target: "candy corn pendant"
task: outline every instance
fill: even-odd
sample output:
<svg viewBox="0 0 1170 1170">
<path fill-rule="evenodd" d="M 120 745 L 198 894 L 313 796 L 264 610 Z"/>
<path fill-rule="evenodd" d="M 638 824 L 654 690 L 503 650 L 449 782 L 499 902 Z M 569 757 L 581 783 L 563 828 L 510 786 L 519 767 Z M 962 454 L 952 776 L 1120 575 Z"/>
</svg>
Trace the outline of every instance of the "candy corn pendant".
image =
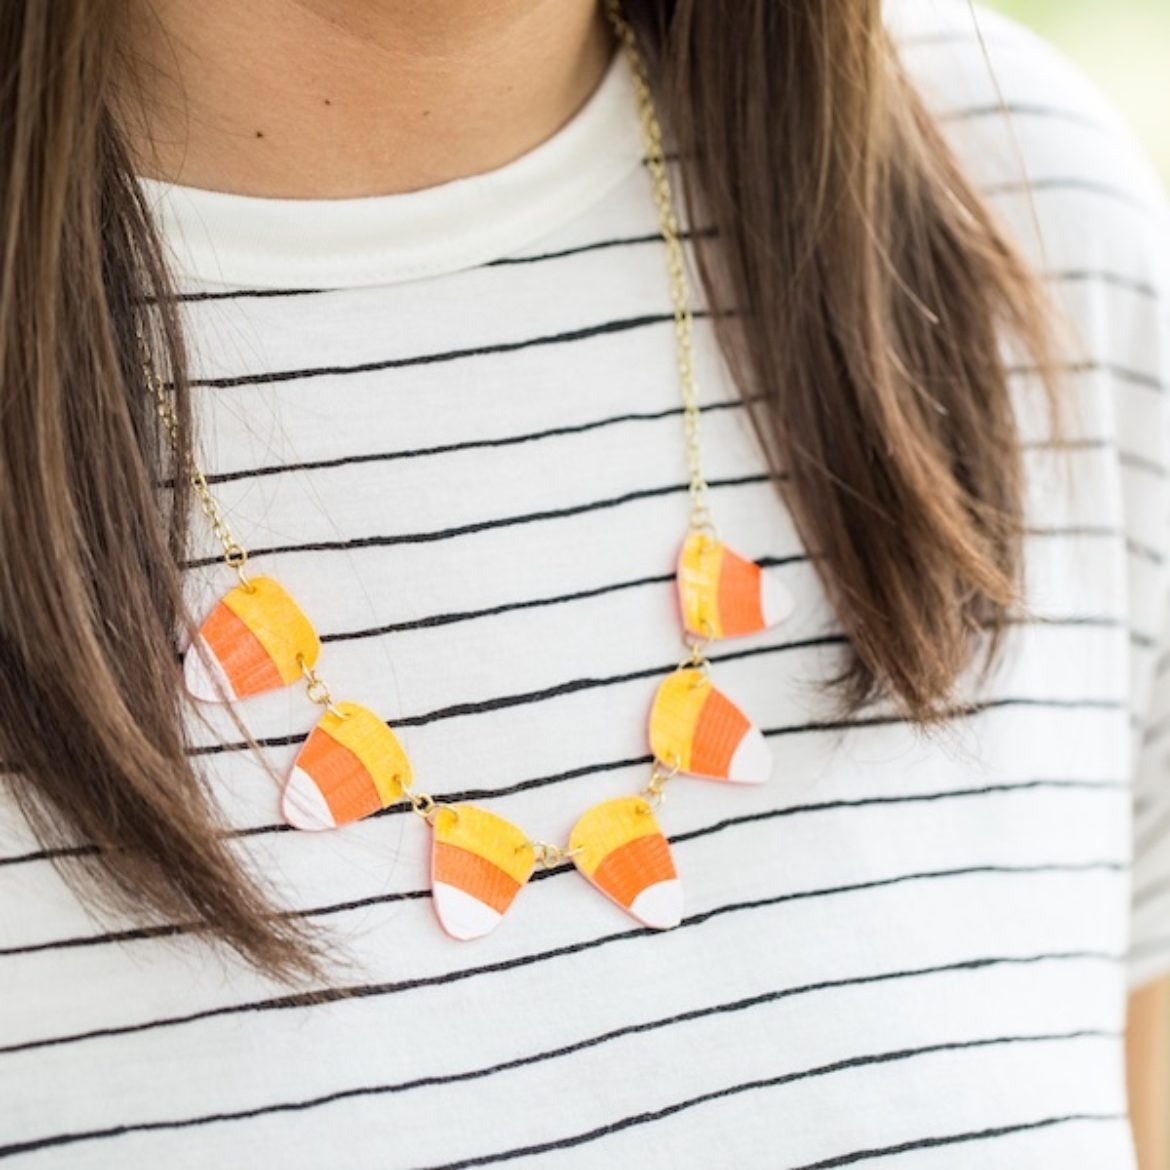
<svg viewBox="0 0 1170 1170">
<path fill-rule="evenodd" d="M 712 683 L 705 669 L 684 667 L 675 671 L 660 684 L 652 706 L 649 724 L 650 745 L 655 758 L 667 767 L 692 776 L 741 784 L 759 784 L 768 780 L 772 770 L 771 752 L 761 732 L 733 702 Z"/>
<path fill-rule="evenodd" d="M 495 929 L 534 870 L 536 855 L 533 845 L 520 829 L 504 819 L 470 805 L 439 805 L 430 818 L 434 832 L 431 869 L 433 905 L 441 926 L 453 938 L 466 941 L 482 937 Z"/>
<path fill-rule="evenodd" d="M 696 637 L 713 640 L 752 634 L 779 623 L 789 616 L 793 607 L 792 595 L 775 577 L 765 573 L 757 564 L 742 557 L 704 528 L 696 528 L 687 534 L 679 556 L 677 579 L 684 627 Z"/>
<path fill-rule="evenodd" d="M 315 831 L 330 829 L 356 821 L 400 801 L 412 782 L 411 764 L 396 735 L 386 723 L 367 708 L 351 702 L 341 702 L 329 707 L 307 738 L 297 755 L 282 797 L 282 810 L 287 822 L 297 829 Z"/>
<path fill-rule="evenodd" d="M 271 577 L 256 577 L 229 590 L 213 607 L 186 652 L 184 659 L 184 679 L 190 695 L 204 702 L 230 702 L 290 685 L 302 678 L 302 662 L 311 668 L 316 662 L 320 651 L 320 640 L 308 618 L 284 588 Z"/>
<path fill-rule="evenodd" d="M 638 795 L 607 801 L 588 810 L 576 823 L 570 834 L 569 851 L 579 872 L 594 886 L 644 925 L 656 929 L 669 929 L 682 921 L 683 893 L 669 846 L 647 801 Z"/>
</svg>

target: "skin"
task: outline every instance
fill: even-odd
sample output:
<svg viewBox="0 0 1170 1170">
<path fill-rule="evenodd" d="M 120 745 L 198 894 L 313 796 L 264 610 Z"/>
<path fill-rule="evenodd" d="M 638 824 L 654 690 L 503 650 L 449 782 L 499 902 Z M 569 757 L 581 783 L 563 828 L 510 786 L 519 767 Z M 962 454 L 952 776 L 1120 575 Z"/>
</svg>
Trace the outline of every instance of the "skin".
<svg viewBox="0 0 1170 1170">
<path fill-rule="evenodd" d="M 1140 1170 L 1170 1170 L 1170 979 L 1164 979 L 1137 989 L 1130 997 L 1126 1052 L 1131 1114 Z"/>
<path fill-rule="evenodd" d="M 139 173 L 192 186 L 267 197 L 328 198 L 407 192 L 502 166 L 547 139 L 580 108 L 601 79 L 612 53 L 608 27 L 595 0 L 262 0 L 199 0 L 130 0 L 125 41 L 136 87 L 127 87 L 123 118 L 139 158 Z"/>
<path fill-rule="evenodd" d="M 336 198 L 412 191 L 499 167 L 544 141 L 571 118 L 598 84 L 612 51 L 606 26 L 596 0 L 237 0 L 130 0 L 124 41 L 129 51 L 122 116 L 142 174 L 197 187 L 276 198 Z M 1138 990 L 1130 999 L 1126 1072 L 1141 1170 L 1170 1170 L 1170 978 Z"/>
</svg>

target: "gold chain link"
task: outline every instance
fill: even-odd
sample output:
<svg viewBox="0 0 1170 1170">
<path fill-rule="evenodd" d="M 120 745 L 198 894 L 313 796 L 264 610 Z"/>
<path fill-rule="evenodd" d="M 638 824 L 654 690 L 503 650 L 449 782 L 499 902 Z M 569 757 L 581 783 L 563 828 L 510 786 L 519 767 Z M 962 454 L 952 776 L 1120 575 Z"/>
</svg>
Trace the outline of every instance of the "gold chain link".
<svg viewBox="0 0 1170 1170">
<path fill-rule="evenodd" d="M 665 245 L 675 326 L 677 362 L 683 406 L 683 419 L 691 508 L 690 524 L 692 528 L 714 531 L 712 516 L 707 500 L 708 486 L 703 475 L 700 438 L 700 411 L 694 365 L 693 320 L 685 258 L 680 241 L 680 227 L 663 151 L 663 134 L 654 104 L 648 71 L 634 31 L 623 15 L 620 0 L 606 0 L 606 13 L 629 63 L 639 113 L 646 167 L 651 179 L 653 197 L 659 215 L 660 229 Z"/>
<path fill-rule="evenodd" d="M 545 869 L 551 869 L 579 855 L 583 851 L 581 847 L 574 848 L 558 846 L 552 843 L 541 841 L 529 841 L 517 848 L 529 848 L 533 850 L 535 863 Z"/>
<path fill-rule="evenodd" d="M 656 759 L 652 764 L 650 778 L 639 794 L 645 797 L 651 810 L 656 810 L 665 800 L 665 790 L 667 783 L 680 773 L 681 768 L 677 760 L 668 767 Z"/>
<path fill-rule="evenodd" d="M 248 590 L 254 589 L 244 571 L 248 556 L 246 549 L 235 537 L 219 504 L 211 491 L 205 476 L 188 448 L 184 462 L 184 469 L 196 493 L 201 509 L 223 549 L 223 558 L 226 564 L 235 571 L 243 586 Z M 140 325 L 136 321 L 136 331 L 144 374 L 155 402 L 158 414 L 168 434 L 173 452 L 177 454 L 180 448 L 180 430 L 178 420 L 161 378 L 157 372 Z"/>
<path fill-rule="evenodd" d="M 410 802 L 411 810 L 429 825 L 433 826 L 441 812 L 447 812 L 458 818 L 458 813 L 451 805 L 443 804 L 428 794 L 415 792 L 411 786 L 405 786 L 403 790 L 405 798 Z"/>
<path fill-rule="evenodd" d="M 325 681 L 317 672 L 314 667 L 309 666 L 303 654 L 298 653 L 296 659 L 306 683 L 306 693 L 310 701 L 322 706 L 337 718 L 344 720 L 350 717 L 348 713 L 334 705 L 330 689 Z"/>
</svg>

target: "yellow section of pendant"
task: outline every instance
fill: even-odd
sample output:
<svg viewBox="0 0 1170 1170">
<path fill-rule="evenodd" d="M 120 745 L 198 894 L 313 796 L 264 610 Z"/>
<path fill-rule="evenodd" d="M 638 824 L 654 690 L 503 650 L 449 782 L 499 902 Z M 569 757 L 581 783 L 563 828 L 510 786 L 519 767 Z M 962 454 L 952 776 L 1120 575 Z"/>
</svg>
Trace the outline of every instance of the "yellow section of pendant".
<svg viewBox="0 0 1170 1170">
<path fill-rule="evenodd" d="M 678 586 L 683 619 L 686 628 L 698 638 L 712 640 L 749 635 L 779 623 L 789 616 L 794 605 L 791 594 L 774 575 L 764 572 L 758 564 L 743 557 L 703 528 L 688 533 L 678 558 Z"/>
<path fill-rule="evenodd" d="M 678 584 L 684 624 L 688 630 L 700 637 L 711 639 L 723 637 L 719 609 L 719 584 L 723 558 L 723 545 L 705 531 L 694 531 L 687 535 L 679 558 L 678 571 Z"/>
<path fill-rule="evenodd" d="M 694 735 L 711 683 L 703 671 L 696 669 L 683 669 L 674 672 L 660 684 L 652 707 L 650 719 L 650 739 L 652 751 L 657 759 L 667 766 L 685 772 L 690 770 Z"/>
</svg>

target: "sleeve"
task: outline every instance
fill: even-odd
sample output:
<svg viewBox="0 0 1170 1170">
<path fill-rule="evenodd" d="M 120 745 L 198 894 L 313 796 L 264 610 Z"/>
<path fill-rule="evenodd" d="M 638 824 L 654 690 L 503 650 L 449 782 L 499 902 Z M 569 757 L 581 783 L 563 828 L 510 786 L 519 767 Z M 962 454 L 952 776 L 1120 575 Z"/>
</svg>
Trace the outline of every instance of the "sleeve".
<svg viewBox="0 0 1170 1170">
<path fill-rule="evenodd" d="M 1069 371 L 1088 377 L 1068 395 L 1073 406 L 1061 421 L 1071 432 L 1085 425 L 1075 406 L 1083 402 L 1095 428 L 1088 444 L 1100 441 L 1113 461 L 1100 513 L 1111 536 L 1124 535 L 1126 545 L 1102 620 L 1128 627 L 1127 677 L 1122 682 L 1130 721 L 1129 751 L 1121 753 L 1118 779 L 1128 784 L 1130 849 L 1118 860 L 1129 861 L 1130 908 L 1117 949 L 1125 952 L 1127 981 L 1132 988 L 1170 975 L 1170 218 L 1165 187 L 1127 123 L 1100 89 L 1062 55 L 1013 21 L 990 8 L 947 0 L 890 0 L 884 10 L 906 66 L 969 172 L 1051 290 L 1071 334 L 1058 327 L 1057 347 L 1068 343 Z"/>
<path fill-rule="evenodd" d="M 1146 490 L 1145 499 L 1127 499 L 1127 536 L 1136 544 L 1139 529 L 1149 530 L 1148 525 L 1135 525 L 1135 518 L 1156 508 L 1155 531 L 1161 534 L 1155 552 L 1160 569 L 1157 587 L 1134 595 L 1131 618 L 1133 721 L 1136 749 L 1132 779 L 1132 853 L 1131 908 L 1127 973 L 1130 989 L 1170 975 L 1170 511 L 1166 490 L 1170 476 L 1170 339 L 1170 213 L 1162 201 L 1148 228 L 1150 279 L 1146 291 L 1155 305 L 1146 327 L 1129 337 L 1127 349 L 1134 353 L 1133 367 L 1150 373 L 1149 386 L 1162 396 L 1160 454 L 1156 468 L 1145 467 L 1146 474 L 1132 478 L 1150 483 L 1149 472 L 1155 469 L 1162 482 L 1160 492 Z"/>
<path fill-rule="evenodd" d="M 1128 967 L 1128 982 L 1131 989 L 1170 974 L 1170 622 L 1164 622 L 1157 645 L 1149 702 L 1145 715 L 1137 720 L 1137 729 L 1142 738 L 1133 779 L 1133 846 Z"/>
</svg>

